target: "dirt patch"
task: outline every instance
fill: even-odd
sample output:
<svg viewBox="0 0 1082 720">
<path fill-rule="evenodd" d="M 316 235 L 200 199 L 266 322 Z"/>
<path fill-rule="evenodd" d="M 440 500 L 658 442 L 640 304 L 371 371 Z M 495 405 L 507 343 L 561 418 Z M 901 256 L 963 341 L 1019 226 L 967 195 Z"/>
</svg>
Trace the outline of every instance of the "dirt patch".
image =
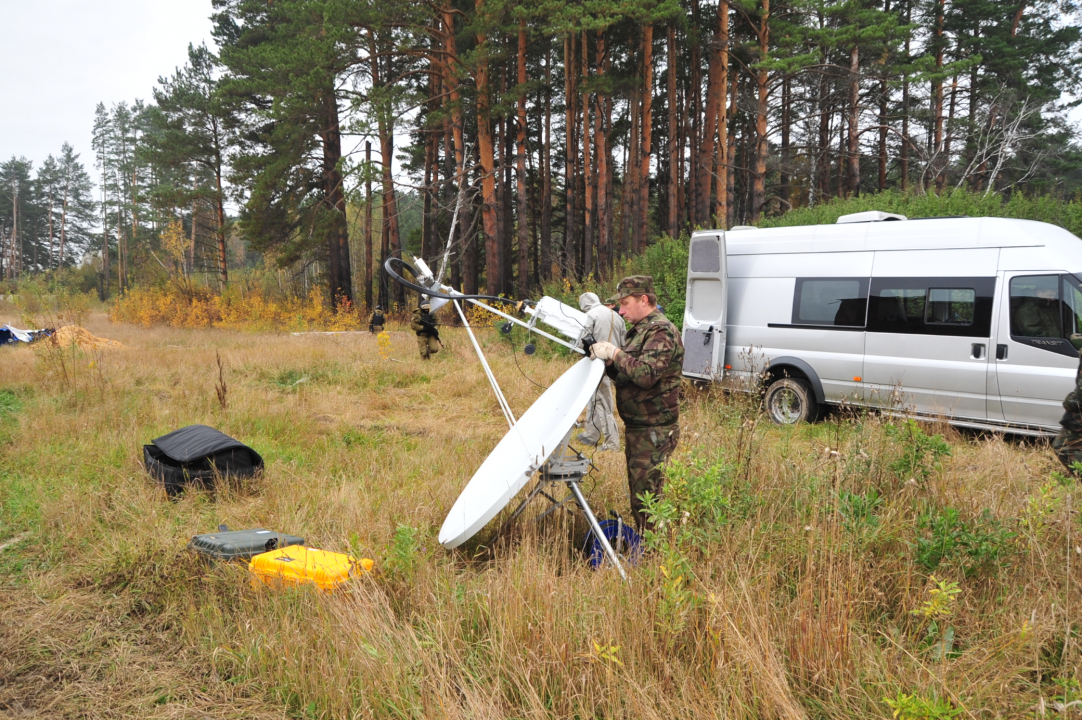
<svg viewBox="0 0 1082 720">
<path fill-rule="evenodd" d="M 95 336 L 81 326 L 69 325 L 60 328 L 47 340 L 54 345 L 58 345 L 62 347 L 67 347 L 73 344 L 84 350 L 103 349 L 117 349 L 126 347 L 120 342 Z"/>
</svg>

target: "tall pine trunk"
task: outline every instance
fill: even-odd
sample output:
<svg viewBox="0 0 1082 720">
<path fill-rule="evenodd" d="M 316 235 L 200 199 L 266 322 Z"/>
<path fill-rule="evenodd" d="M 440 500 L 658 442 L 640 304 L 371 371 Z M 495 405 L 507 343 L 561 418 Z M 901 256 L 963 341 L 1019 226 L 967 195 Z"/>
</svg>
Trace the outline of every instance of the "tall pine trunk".
<svg viewBox="0 0 1082 720">
<path fill-rule="evenodd" d="M 517 173 L 517 226 L 518 248 L 518 278 L 517 291 L 520 298 L 526 297 L 529 277 L 529 248 L 530 244 L 528 223 L 529 213 L 527 200 L 526 153 L 526 130 L 527 126 L 526 105 L 526 51 L 527 43 L 525 21 L 520 19 L 518 31 L 518 64 L 517 71 L 518 93 L 518 107 L 516 149 Z"/>
<path fill-rule="evenodd" d="M 786 210 L 790 207 L 790 152 L 791 130 L 791 77 L 786 73 L 782 78 L 781 137 L 780 160 L 780 177 L 779 196 Z"/>
<path fill-rule="evenodd" d="M 606 277 L 611 264 L 610 252 L 611 234 L 611 158 L 608 140 L 608 131 L 611 120 L 609 96 L 604 90 L 603 80 L 609 63 L 604 32 L 599 30 L 596 35 L 595 51 L 597 60 L 599 90 L 595 95 L 596 102 L 595 115 L 595 149 L 597 169 L 596 241 L 597 249 L 597 267 L 599 277 Z"/>
<path fill-rule="evenodd" d="M 477 96 L 477 128 L 478 148 L 482 177 L 482 226 L 485 254 L 485 293 L 498 296 L 503 290 L 500 274 L 498 243 L 495 153 L 491 113 L 491 92 L 488 61 L 485 55 L 487 47 L 487 36 L 479 29 L 476 33 L 476 42 L 481 55 L 475 73 Z M 476 0 L 475 7 L 479 14 L 483 11 L 485 0 Z"/>
<path fill-rule="evenodd" d="M 624 256 L 638 252 L 637 239 L 638 235 L 637 226 L 639 156 L 641 149 L 640 135 L 641 117 L 640 109 L 642 92 L 637 84 L 632 86 L 629 103 L 629 113 L 631 117 L 631 123 L 627 148 L 627 160 L 624 167 L 624 178 L 622 192 L 621 214 L 622 216 L 621 225 L 627 228 L 627 237 L 622 239 Z"/>
<path fill-rule="evenodd" d="M 366 310 L 372 311 L 373 301 L 372 283 L 373 277 L 372 269 L 373 237 L 372 229 L 373 217 L 371 174 L 371 141 L 365 141 L 365 162 L 366 166 L 365 177 L 365 219 L 364 240 L 365 252 L 364 275 L 365 288 L 364 293 Z"/>
<path fill-rule="evenodd" d="M 594 239 L 595 206 L 597 191 L 596 170 L 591 153 L 591 111 L 590 95 L 584 91 L 581 98 L 582 110 L 582 121 L 584 212 L 582 259 L 583 276 L 587 278 L 594 270 Z M 589 49 L 587 36 L 585 30 L 581 37 L 580 59 L 581 63 L 581 75 L 584 86 L 588 82 Z"/>
<path fill-rule="evenodd" d="M 755 147 L 755 158 L 751 206 L 749 215 L 752 223 L 758 222 L 765 200 L 765 189 L 768 146 L 769 80 L 768 71 L 761 66 L 756 72 L 757 105 Z M 761 0 L 761 13 L 759 25 L 756 30 L 758 37 L 758 52 L 759 62 L 764 62 L 769 58 L 770 0 Z"/>
<path fill-rule="evenodd" d="M 539 251 L 540 277 L 542 281 L 548 281 L 552 276 L 552 205 L 551 158 L 552 145 L 551 140 L 551 49 L 549 45 L 549 38 L 545 38 L 545 73 L 543 90 L 544 96 L 543 150 L 540 165 L 542 184 L 540 202 L 541 211 L 540 218 L 540 246 Z"/>
<path fill-rule="evenodd" d="M 653 24 L 646 24 L 643 29 L 643 81 L 642 114 L 640 130 L 641 138 L 641 150 L 639 158 L 638 195 L 636 226 L 636 252 L 640 252 L 644 248 L 648 230 L 649 200 L 649 183 L 651 156 L 653 84 Z"/>
<path fill-rule="evenodd" d="M 565 272 L 571 277 L 577 276 L 577 244 L 576 237 L 577 189 L 576 185 L 577 171 L 577 137 L 575 131 L 577 115 L 575 80 L 576 71 L 575 52 L 575 33 L 568 33 L 564 39 L 565 109 L 565 208 L 564 231 L 564 256 Z"/>
<path fill-rule="evenodd" d="M 719 70 L 719 100 L 717 118 L 717 134 L 718 140 L 716 169 L 717 187 L 714 223 L 723 228 L 727 228 L 729 209 L 729 184 L 730 168 L 728 114 L 728 108 L 735 105 L 735 96 L 726 102 L 729 92 L 729 5 L 727 0 L 718 0 L 719 50 L 718 62 Z"/>
<path fill-rule="evenodd" d="M 859 97 L 860 85 L 859 62 L 859 47 L 855 45 L 850 52 L 849 86 L 847 155 L 848 163 L 848 193 L 852 196 L 858 196 L 860 192 L 860 166 L 859 143 Z"/>
<path fill-rule="evenodd" d="M 676 39 L 675 24 L 669 23 L 667 30 L 667 80 L 668 134 L 667 152 L 668 158 L 667 220 L 666 230 L 670 237 L 678 237 L 678 183 L 677 144 L 678 140 L 677 115 L 677 106 Z"/>
</svg>

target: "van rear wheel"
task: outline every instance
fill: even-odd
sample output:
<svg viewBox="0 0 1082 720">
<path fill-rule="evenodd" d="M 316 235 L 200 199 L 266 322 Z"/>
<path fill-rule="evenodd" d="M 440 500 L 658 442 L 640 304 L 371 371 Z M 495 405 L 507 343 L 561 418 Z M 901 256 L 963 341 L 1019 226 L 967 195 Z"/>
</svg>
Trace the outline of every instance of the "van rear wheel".
<svg viewBox="0 0 1082 720">
<path fill-rule="evenodd" d="M 808 384 L 804 381 L 796 378 L 784 377 L 775 381 L 768 386 L 764 398 L 764 407 L 771 420 L 777 424 L 788 425 L 813 420 L 817 413 L 817 402 Z"/>
</svg>

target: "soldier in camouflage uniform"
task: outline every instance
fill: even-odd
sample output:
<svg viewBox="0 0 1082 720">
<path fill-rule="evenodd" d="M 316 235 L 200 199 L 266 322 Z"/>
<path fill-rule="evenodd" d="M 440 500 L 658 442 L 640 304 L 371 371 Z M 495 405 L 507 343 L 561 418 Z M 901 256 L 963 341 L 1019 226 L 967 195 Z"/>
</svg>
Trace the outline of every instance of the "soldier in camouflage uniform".
<svg viewBox="0 0 1082 720">
<path fill-rule="evenodd" d="M 370 319 L 370 332 L 374 334 L 378 334 L 383 332 L 385 323 L 385 317 L 381 306 L 377 305 Z"/>
<path fill-rule="evenodd" d="M 664 477 L 660 467 L 671 455 L 679 440 L 679 404 L 684 350 L 678 329 L 658 310 L 651 276 L 631 276 L 620 281 L 616 295 L 607 302 L 619 302 L 620 313 L 631 325 L 622 348 L 607 342 L 598 342 L 591 347 L 591 355 L 606 361 L 606 373 L 616 385 L 617 409 L 625 424 L 625 452 L 632 509 L 640 531 L 648 525 L 640 496 L 647 491 L 658 497 L 663 491 Z"/>
<path fill-rule="evenodd" d="M 1072 465 L 1077 462 L 1082 462 L 1082 357 L 1080 357 L 1080 364 L 1076 379 L 1076 387 L 1064 400 L 1063 405 L 1066 411 L 1061 420 L 1061 429 L 1052 442 L 1052 447 L 1056 455 L 1070 473 L 1077 474 Z M 1069 341 L 1082 352 L 1082 335 L 1072 334 Z"/>
<path fill-rule="evenodd" d="M 410 326 L 416 333 L 421 360 L 429 360 L 431 356 L 439 352 L 441 343 L 437 327 L 439 323 L 430 311 L 430 304 L 425 302 L 413 311 L 413 318 Z"/>
</svg>

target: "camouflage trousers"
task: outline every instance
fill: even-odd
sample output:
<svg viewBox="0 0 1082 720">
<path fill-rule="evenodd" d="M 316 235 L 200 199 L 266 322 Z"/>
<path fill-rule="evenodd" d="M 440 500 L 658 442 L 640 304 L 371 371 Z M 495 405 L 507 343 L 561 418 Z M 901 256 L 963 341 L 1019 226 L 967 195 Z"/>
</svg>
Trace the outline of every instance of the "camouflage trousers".
<svg viewBox="0 0 1082 720">
<path fill-rule="evenodd" d="M 1061 420 L 1061 429 L 1052 442 L 1052 447 L 1057 457 L 1071 474 L 1077 474 L 1072 465 L 1077 462 L 1082 464 L 1082 417 L 1075 413 L 1068 412 Z"/>
<path fill-rule="evenodd" d="M 370 331 L 374 334 L 378 334 L 382 333 L 384 329 L 384 325 L 370 325 Z"/>
<path fill-rule="evenodd" d="M 661 467 L 668 459 L 677 446 L 680 434 L 679 425 L 675 423 L 667 426 L 656 426 L 637 428 L 625 427 L 625 451 L 631 507 L 640 533 L 644 528 L 651 527 L 644 512 L 641 494 L 648 492 L 656 496 L 662 496 L 665 479 Z"/>
<path fill-rule="evenodd" d="M 439 352 L 440 347 L 439 342 L 436 338 L 418 333 L 417 337 L 421 360 L 428 360 L 433 355 Z"/>
</svg>

